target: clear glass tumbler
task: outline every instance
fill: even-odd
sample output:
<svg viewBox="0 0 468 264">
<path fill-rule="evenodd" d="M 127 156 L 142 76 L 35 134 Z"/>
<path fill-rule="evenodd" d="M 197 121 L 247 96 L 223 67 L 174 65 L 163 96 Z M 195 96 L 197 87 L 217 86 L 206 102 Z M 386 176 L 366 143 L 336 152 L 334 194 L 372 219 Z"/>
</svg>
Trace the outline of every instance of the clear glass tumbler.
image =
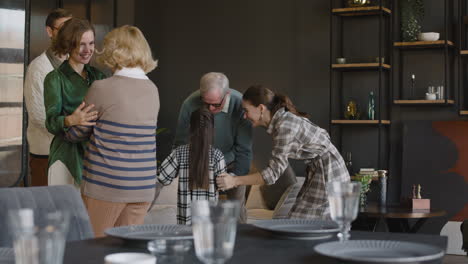
<svg viewBox="0 0 468 264">
<path fill-rule="evenodd" d="M 351 226 L 351 222 L 357 217 L 359 205 L 359 198 L 361 186 L 360 182 L 331 182 L 327 184 L 327 194 L 330 206 L 330 212 L 332 220 L 336 222 L 340 227 L 340 232 L 338 233 L 338 237 L 340 241 L 344 241 L 348 240 L 350 236 L 349 231 Z"/>
<path fill-rule="evenodd" d="M 238 201 L 192 201 L 192 225 L 194 238 L 195 250 L 197 256 L 199 260 L 206 264 L 222 264 L 232 257 L 234 249 L 238 215 L 240 210 L 240 205 Z"/>
<path fill-rule="evenodd" d="M 14 252 L 15 256 L 15 264 L 38 264 L 38 252 L 39 252 L 37 236 L 36 235 L 36 229 L 34 221 L 34 214 L 32 209 L 26 208 L 22 209 L 8 211 L 9 224 L 9 228 L 12 235 Z"/>
<path fill-rule="evenodd" d="M 55 211 L 44 215 L 43 221 L 39 223 L 38 235 L 39 247 L 39 263 L 44 264 L 62 264 L 64 255 L 64 251 L 69 227 L 70 216 L 69 212 L 65 211 Z"/>
</svg>

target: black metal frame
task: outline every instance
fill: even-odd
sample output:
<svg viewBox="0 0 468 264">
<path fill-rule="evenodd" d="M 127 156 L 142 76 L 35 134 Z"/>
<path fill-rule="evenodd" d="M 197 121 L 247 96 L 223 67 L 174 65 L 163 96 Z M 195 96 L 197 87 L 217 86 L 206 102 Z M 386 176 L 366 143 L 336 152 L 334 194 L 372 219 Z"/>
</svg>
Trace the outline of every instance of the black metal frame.
<svg viewBox="0 0 468 264">
<path fill-rule="evenodd" d="M 465 57 L 468 55 L 462 55 L 461 52 L 462 50 L 466 50 L 466 44 L 467 36 L 465 20 L 464 18 L 467 16 L 467 5 L 466 0 L 458 0 L 458 21 L 459 25 L 457 35 L 458 33 L 458 48 L 457 50 L 459 58 L 458 59 L 458 90 L 457 88 L 459 115 L 464 109 L 466 112 L 465 93 L 464 85 L 466 82 L 466 75 L 464 74 L 466 67 L 466 62 Z"/>
<path fill-rule="evenodd" d="M 455 90 L 454 88 L 455 84 L 454 71 L 451 71 L 452 75 L 450 86 L 451 92 L 449 96 L 448 89 L 448 84 L 449 68 L 448 68 L 451 64 L 449 64 L 449 59 L 455 60 L 455 57 L 449 57 L 449 49 L 453 52 L 458 51 L 455 47 L 448 44 L 449 38 L 449 25 L 448 21 L 449 17 L 448 11 L 454 9 L 449 9 L 449 1 L 451 1 L 452 7 L 454 4 L 454 0 L 448 0 L 444 0 L 444 34 L 445 38 L 444 40 L 444 44 L 434 45 L 413 46 L 407 47 L 394 47 L 394 50 L 398 50 L 399 55 L 398 68 L 398 85 L 399 83 L 398 91 L 398 95 L 399 99 L 403 99 L 403 91 L 405 90 L 403 87 L 403 76 L 402 63 L 405 50 L 406 51 L 412 51 L 443 48 L 444 56 L 444 104 L 424 104 L 425 106 L 444 105 L 449 105 L 450 95 L 455 101 Z M 454 69 L 454 60 L 452 65 Z M 392 98 L 392 101 L 396 99 L 397 98 Z M 399 19 L 395 18 L 395 22 Z M 452 36 L 452 42 L 454 37 Z M 404 104 L 407 105 L 412 105 L 410 104 Z M 424 106 L 419 104 L 417 105 Z"/>
<path fill-rule="evenodd" d="M 378 105 L 377 112 L 378 125 L 377 123 L 378 157 L 377 166 L 380 168 L 389 168 L 390 141 L 388 132 L 386 143 L 387 161 L 385 165 L 382 164 L 382 151 L 381 147 L 382 141 L 382 130 L 391 127 L 387 124 L 382 124 L 383 96 L 382 89 L 383 77 L 384 71 L 389 73 L 387 78 L 388 78 L 389 83 L 385 88 L 387 103 L 386 107 L 387 109 L 386 114 L 391 121 L 391 102 L 388 101 L 392 99 L 392 66 L 389 70 L 383 67 L 383 62 L 379 60 L 378 75 L 378 96 L 377 101 Z M 331 137 L 333 138 L 333 130 L 334 126 L 339 126 L 339 143 L 338 141 L 339 150 L 342 151 L 343 139 L 342 126 L 345 124 L 333 124 L 332 121 L 334 118 L 334 104 L 333 99 L 335 89 L 334 84 L 335 73 L 340 75 L 336 78 L 338 79 L 339 93 L 339 106 L 343 106 L 343 97 L 341 96 L 343 93 L 343 71 L 375 70 L 375 68 L 369 69 L 364 68 L 354 69 L 335 69 L 331 67 L 334 62 L 334 43 L 333 28 L 335 15 L 333 11 L 335 1 L 331 1 L 330 16 L 330 103 L 329 112 L 330 120 L 329 129 Z M 393 61 L 392 43 L 391 43 L 393 32 L 392 14 L 386 14 L 383 10 L 385 0 L 378 0 L 379 11 L 377 12 L 379 24 L 378 35 L 378 48 L 379 58 L 383 57 L 384 53 L 383 48 L 386 44 L 390 66 Z M 340 24 L 338 36 L 342 38 L 343 34 L 343 16 L 337 15 Z M 384 35 L 385 26 L 388 26 L 388 41 L 385 43 L 385 33 Z M 340 45 L 338 49 L 340 54 L 343 54 L 343 41 L 341 40 Z M 393 11 L 393 0 L 388 1 L 388 8 Z M 388 15 L 388 21 L 385 20 L 385 15 Z"/>
</svg>

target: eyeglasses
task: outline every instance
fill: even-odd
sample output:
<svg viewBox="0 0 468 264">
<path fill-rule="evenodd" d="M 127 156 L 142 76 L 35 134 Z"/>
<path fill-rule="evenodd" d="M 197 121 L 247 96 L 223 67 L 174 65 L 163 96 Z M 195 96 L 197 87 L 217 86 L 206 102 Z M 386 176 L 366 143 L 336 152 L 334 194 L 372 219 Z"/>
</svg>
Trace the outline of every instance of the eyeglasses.
<svg viewBox="0 0 468 264">
<path fill-rule="evenodd" d="M 219 108 L 221 107 L 226 96 L 226 95 L 225 93 L 223 97 L 220 102 L 220 103 L 213 104 L 205 102 L 201 96 L 200 95 L 200 99 L 205 105 L 206 106 L 209 108 L 211 106 L 213 106 L 215 108 Z"/>
</svg>

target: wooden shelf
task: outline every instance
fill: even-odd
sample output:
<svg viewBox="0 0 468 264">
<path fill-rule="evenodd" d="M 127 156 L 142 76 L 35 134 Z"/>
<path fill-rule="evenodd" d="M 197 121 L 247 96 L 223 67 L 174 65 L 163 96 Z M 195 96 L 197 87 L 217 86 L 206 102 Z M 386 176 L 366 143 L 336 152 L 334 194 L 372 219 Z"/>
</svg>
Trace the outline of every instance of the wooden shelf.
<svg viewBox="0 0 468 264">
<path fill-rule="evenodd" d="M 459 115 L 468 115 L 468 110 L 460 110 Z"/>
<path fill-rule="evenodd" d="M 331 123 L 334 124 L 347 124 L 349 125 L 353 124 L 360 125 L 379 124 L 389 125 L 392 122 L 389 120 L 380 120 L 380 123 L 379 120 L 331 120 Z"/>
<path fill-rule="evenodd" d="M 468 55 L 468 50 L 460 50 L 460 55 Z"/>
<path fill-rule="evenodd" d="M 389 69 L 392 67 L 388 64 L 384 64 L 380 65 L 379 63 L 349 63 L 345 64 L 332 64 L 332 69 L 341 70 L 350 70 L 357 69 L 355 70 L 364 69 L 379 69 L 379 67 L 381 67 L 385 69 Z"/>
<path fill-rule="evenodd" d="M 425 41 L 405 42 L 396 42 L 395 41 L 394 46 L 398 48 L 436 48 L 445 47 L 445 40 L 439 40 L 437 41 Z M 447 41 L 447 46 L 452 47 L 455 45 L 452 41 Z"/>
<path fill-rule="evenodd" d="M 454 100 L 447 100 L 447 103 L 446 101 L 441 99 L 442 100 L 394 100 L 394 104 L 410 105 L 414 104 L 423 105 L 449 105 L 454 104 Z"/>
<path fill-rule="evenodd" d="M 332 13 L 335 15 L 344 16 L 360 16 L 373 15 L 377 15 L 381 13 L 382 12 L 385 14 L 389 15 L 391 14 L 391 10 L 387 8 L 384 7 L 380 8 L 380 6 L 369 6 L 367 7 L 360 7 L 340 8 L 336 8 L 332 9 Z"/>
</svg>

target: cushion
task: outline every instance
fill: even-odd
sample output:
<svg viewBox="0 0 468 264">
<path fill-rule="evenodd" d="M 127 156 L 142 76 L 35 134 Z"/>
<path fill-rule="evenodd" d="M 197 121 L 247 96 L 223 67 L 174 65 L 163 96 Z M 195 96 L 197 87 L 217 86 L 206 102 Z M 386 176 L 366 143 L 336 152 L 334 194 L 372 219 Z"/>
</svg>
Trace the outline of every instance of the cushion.
<svg viewBox="0 0 468 264">
<path fill-rule="evenodd" d="M 30 187 L 4 188 L 0 189 L 0 224 L 0 247 L 12 247 L 12 241 L 9 229 L 8 218 L 8 211 L 24 208 L 33 208 L 35 221 L 41 227 L 44 223 L 44 214 L 55 211 L 69 211 L 71 215 L 69 229 L 67 236 L 67 241 L 79 240 L 93 238 L 94 236 L 90 223 L 89 217 L 80 195 L 76 188 L 70 185 L 64 185 L 62 186 Z"/>
<path fill-rule="evenodd" d="M 302 177 L 297 177 L 297 182 L 289 187 L 288 188 L 281 197 L 276 206 L 274 210 L 272 218 L 275 219 L 281 219 L 288 218 L 289 211 L 290 211 L 296 200 L 296 198 L 306 178 Z"/>
<path fill-rule="evenodd" d="M 177 224 L 176 218 L 177 212 L 177 206 L 175 205 L 153 205 L 150 210 L 145 217 L 144 222 L 146 224 Z"/>
<path fill-rule="evenodd" d="M 248 223 L 250 223 L 255 220 L 263 220 L 272 219 L 273 211 L 274 210 L 258 209 L 249 209 L 248 212 Z"/>
<path fill-rule="evenodd" d="M 249 195 L 246 202 L 245 203 L 245 207 L 247 210 L 254 209 L 266 209 L 267 207 L 265 203 L 265 200 L 263 200 L 262 194 L 260 191 L 260 185 L 252 185 L 250 189 Z"/>
<path fill-rule="evenodd" d="M 264 185 L 260 187 L 261 192 L 266 205 L 268 209 L 273 210 L 276 206 L 278 202 L 283 194 L 289 187 L 297 182 L 295 173 L 290 165 L 289 165 L 284 172 L 274 184 L 270 185 Z"/>
<path fill-rule="evenodd" d="M 177 199 L 178 183 L 179 177 L 175 177 L 171 184 L 166 186 L 161 187 L 157 187 L 155 188 L 160 189 L 159 194 L 155 199 L 155 200 L 152 205 L 177 205 Z M 158 186 L 162 186 L 161 184 L 157 184 Z"/>
</svg>

